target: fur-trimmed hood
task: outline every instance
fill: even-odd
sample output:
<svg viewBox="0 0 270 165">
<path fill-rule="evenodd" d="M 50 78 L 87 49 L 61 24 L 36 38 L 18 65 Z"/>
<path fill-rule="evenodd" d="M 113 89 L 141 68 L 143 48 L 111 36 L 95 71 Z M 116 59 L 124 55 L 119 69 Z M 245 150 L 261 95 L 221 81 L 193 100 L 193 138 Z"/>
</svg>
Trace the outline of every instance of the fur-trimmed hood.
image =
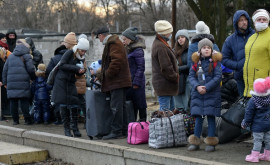
<svg viewBox="0 0 270 165">
<path fill-rule="evenodd" d="M 145 41 L 142 37 L 138 36 L 137 35 L 137 40 L 133 42 L 129 45 L 127 47 L 128 51 L 131 52 L 137 48 L 140 48 L 145 49 L 146 48 Z"/>
<path fill-rule="evenodd" d="M 212 54 L 211 58 L 213 62 L 220 62 L 222 59 L 222 54 L 221 53 L 214 50 Z M 200 52 L 195 52 L 193 53 L 191 58 L 194 63 L 198 63 L 199 62 L 201 57 L 199 53 Z"/>
<path fill-rule="evenodd" d="M 201 40 L 205 38 L 208 38 L 211 42 L 212 40 L 213 44 L 215 43 L 214 36 L 211 34 L 197 34 L 199 35 L 195 35 L 191 40 L 191 43 L 199 42 Z"/>
</svg>

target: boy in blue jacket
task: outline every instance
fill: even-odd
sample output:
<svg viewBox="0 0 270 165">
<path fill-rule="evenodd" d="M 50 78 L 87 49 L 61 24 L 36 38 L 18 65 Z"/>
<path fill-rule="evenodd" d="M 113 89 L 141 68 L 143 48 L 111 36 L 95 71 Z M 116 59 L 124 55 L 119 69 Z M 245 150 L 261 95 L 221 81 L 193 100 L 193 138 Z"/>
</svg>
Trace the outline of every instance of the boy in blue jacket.
<svg viewBox="0 0 270 165">
<path fill-rule="evenodd" d="M 43 124 L 47 124 L 49 123 L 50 115 L 50 97 L 49 92 L 52 88 L 52 86 L 47 84 L 47 80 L 45 76 L 45 72 L 46 68 L 45 64 L 39 64 L 38 67 L 38 69 L 35 74 L 36 74 L 36 78 L 34 82 L 33 80 L 32 87 L 32 94 L 34 94 L 34 119 L 36 124 L 42 123 L 42 121 L 45 123 Z M 42 119 L 43 116 L 43 120 Z"/>
</svg>

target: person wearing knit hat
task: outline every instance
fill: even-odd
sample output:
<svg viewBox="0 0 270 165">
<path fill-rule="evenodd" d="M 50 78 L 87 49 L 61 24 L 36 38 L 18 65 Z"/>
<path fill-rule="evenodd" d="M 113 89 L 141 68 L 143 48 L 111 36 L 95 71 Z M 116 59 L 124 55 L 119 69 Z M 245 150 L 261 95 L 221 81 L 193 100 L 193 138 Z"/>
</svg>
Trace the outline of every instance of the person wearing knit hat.
<svg viewBox="0 0 270 165">
<path fill-rule="evenodd" d="M 197 23 L 195 27 L 196 29 L 196 34 L 210 34 L 210 31 L 209 27 L 204 23 L 206 22 L 201 21 L 197 22 Z"/>
<path fill-rule="evenodd" d="M 265 77 L 269 76 L 270 65 L 270 60 L 269 55 L 270 49 L 269 45 L 270 41 L 269 14 L 269 12 L 264 9 L 257 9 L 253 14 L 252 19 L 255 26 L 256 31 L 248 40 L 245 46 L 245 61 L 243 69 L 243 77 L 245 85 L 244 94 L 242 94 L 246 97 L 251 97 L 250 92 L 252 89 L 253 91 L 252 81 L 258 78 Z"/>
<path fill-rule="evenodd" d="M 221 53 L 213 51 L 213 44 L 209 39 L 205 38 L 200 40 L 198 44 L 198 52 L 192 53 L 192 60 L 193 64 L 188 76 L 191 87 L 191 96 L 190 107 L 191 115 L 196 117 L 194 135 L 190 135 L 188 139 L 189 145 L 188 150 L 191 151 L 199 150 L 200 146 L 200 139 L 202 131 L 202 126 L 204 119 L 202 116 L 207 116 L 208 126 L 208 132 L 207 137 L 203 140 L 206 144 L 205 151 L 207 152 L 211 152 L 215 151 L 215 146 L 219 143 L 219 139 L 216 136 L 216 128 L 215 117 L 221 116 L 221 100 L 220 85 L 222 77 L 221 63 L 222 57 Z"/>
<path fill-rule="evenodd" d="M 160 106 L 160 110 L 164 111 L 165 110 L 173 110 L 175 107 L 174 98 L 172 97 L 178 94 L 178 84 L 179 76 L 178 72 L 177 61 L 173 51 L 167 42 L 170 40 L 173 29 L 172 25 L 168 21 L 164 20 L 160 20 L 154 23 L 155 31 L 157 32 L 155 40 L 153 41 L 151 58 L 152 62 L 152 82 L 154 90 L 157 95 Z"/>
<path fill-rule="evenodd" d="M 87 35 L 83 34 L 80 34 L 78 38 L 78 40 L 82 38 L 83 38 L 87 39 Z"/>
<path fill-rule="evenodd" d="M 214 36 L 211 34 L 210 33 L 209 27 L 202 21 L 200 21 L 196 24 L 195 29 L 196 27 L 196 34 L 195 36 L 191 38 L 191 40 L 188 51 L 188 64 L 187 64 L 189 68 L 190 68 L 192 64 L 192 60 L 191 57 L 193 53 L 198 51 L 198 42 L 203 39 L 206 38 L 210 40 L 214 45 L 213 44 L 213 49 L 219 52 L 220 51 L 218 47 L 215 43 Z"/>
<path fill-rule="evenodd" d="M 16 46 L 12 54 L 10 54 L 5 63 L 2 74 L 2 84 L 6 87 L 7 91 L 7 96 L 10 101 L 10 111 L 12 115 L 13 120 L 13 124 L 15 125 L 19 124 L 18 102 L 21 102 L 20 107 L 23 113 L 25 124 L 28 125 L 32 124 L 32 120 L 29 114 L 29 99 L 31 96 L 30 81 L 35 79 L 35 68 L 33 64 L 31 55 L 30 54 L 30 47 L 23 38 L 16 41 Z"/>
<path fill-rule="evenodd" d="M 127 49 L 127 54 L 128 58 L 129 68 L 131 74 L 132 80 L 132 87 L 127 89 L 127 94 L 126 96 L 127 100 L 131 100 L 133 103 L 134 112 L 135 116 L 135 121 L 138 121 L 137 120 L 138 113 L 141 121 L 146 121 L 147 115 L 146 111 L 147 103 L 146 105 L 145 84 L 145 74 L 144 76 L 145 69 L 145 65 L 144 50 L 146 46 L 145 45 L 145 41 L 141 36 L 137 36 L 138 30 L 136 27 L 130 27 L 125 30 L 122 34 L 122 39 L 123 43 Z"/>
<path fill-rule="evenodd" d="M 198 50 L 201 51 L 202 47 L 207 46 L 209 46 L 213 51 L 213 44 L 209 39 L 205 38 L 201 40 L 198 44 Z"/>
<path fill-rule="evenodd" d="M 3 47 L 7 50 L 9 50 L 8 43 L 7 45 L 6 35 L 2 33 L 0 33 L 0 47 Z"/>
<path fill-rule="evenodd" d="M 136 40 L 136 36 L 138 32 L 138 28 L 134 27 L 129 27 L 131 28 L 127 28 L 122 34 L 122 35 L 131 40 L 134 41 Z"/>
<path fill-rule="evenodd" d="M 224 43 L 222 47 L 222 56 L 223 54 L 222 64 L 226 67 L 234 71 L 234 79 L 236 80 L 237 84 L 237 88 L 239 95 L 239 96 L 243 96 L 245 86 L 243 76 L 243 69 L 245 58 L 245 46 L 250 36 L 255 33 L 254 29 L 251 27 L 252 23 L 252 22 L 249 15 L 246 11 L 242 10 L 237 10 L 234 15 L 233 18 L 233 22 L 234 32 L 232 35 L 228 36 Z"/>
<path fill-rule="evenodd" d="M 30 49 L 30 45 L 27 43 L 25 39 L 19 39 L 16 41 L 16 45 L 23 45 L 29 49 Z"/>
<path fill-rule="evenodd" d="M 253 86 L 253 90 L 249 91 L 252 96 L 249 100 L 247 104 L 247 108 L 245 110 L 245 116 L 241 124 L 242 128 L 246 129 L 248 128 L 252 131 L 253 139 L 253 146 L 252 150 L 250 154 L 246 156 L 245 160 L 249 162 L 258 162 L 261 161 L 259 160 L 270 161 L 270 120 L 269 116 L 270 112 L 270 77 L 266 77 L 268 78 L 259 78 L 254 81 Z M 265 144 L 264 153 L 260 153 L 262 146 L 262 142 L 266 143 Z"/>
<path fill-rule="evenodd" d="M 178 30 L 175 36 L 175 44 L 174 48 L 175 54 L 177 60 L 179 75 L 179 88 L 178 95 L 174 96 L 175 106 L 178 108 L 183 108 L 186 112 L 189 108 L 188 103 L 189 102 L 190 94 L 190 88 L 188 79 L 189 69 L 187 65 L 187 61 L 189 42 L 189 35 L 187 30 L 185 29 L 180 29 L 182 30 Z"/>
<path fill-rule="evenodd" d="M 65 45 L 67 49 L 71 49 L 73 46 L 77 44 L 76 34 L 73 32 L 71 32 L 67 34 L 64 38 L 64 45 Z"/>
<path fill-rule="evenodd" d="M 52 100 L 56 105 L 60 105 L 60 113 L 63 121 L 64 127 L 64 132 L 65 136 L 73 137 L 82 137 L 78 127 L 78 108 L 80 103 L 84 102 L 81 97 L 79 99 L 78 94 L 84 94 L 86 90 L 86 83 L 85 79 L 84 74 L 86 70 L 85 59 L 85 53 L 89 48 L 89 43 L 87 39 L 83 38 L 79 39 L 78 44 L 76 42 L 76 38 L 75 33 L 71 32 L 65 38 L 65 46 L 67 43 L 72 46 L 64 54 L 61 59 L 59 63 L 59 68 L 57 72 L 57 76 L 55 77 L 53 90 L 52 93 Z M 80 86 L 81 88 L 77 90 L 75 83 L 77 83 L 76 77 L 80 77 L 82 81 Z M 71 132 L 72 129 L 73 135 Z"/>
<path fill-rule="evenodd" d="M 32 93 L 34 96 L 34 120 L 36 124 L 44 123 L 45 124 L 49 124 L 49 120 L 51 115 L 49 106 L 50 104 L 50 96 L 49 92 L 52 88 L 52 86 L 47 84 L 47 80 L 45 74 L 46 68 L 45 64 L 39 64 L 37 68 L 38 68 L 35 74 L 36 74 L 36 78 L 35 81 L 33 81 L 31 85 L 32 87 Z"/>
<path fill-rule="evenodd" d="M 0 33 L 0 40 L 5 43 L 7 42 L 6 37 L 6 35 L 2 33 Z"/>
</svg>

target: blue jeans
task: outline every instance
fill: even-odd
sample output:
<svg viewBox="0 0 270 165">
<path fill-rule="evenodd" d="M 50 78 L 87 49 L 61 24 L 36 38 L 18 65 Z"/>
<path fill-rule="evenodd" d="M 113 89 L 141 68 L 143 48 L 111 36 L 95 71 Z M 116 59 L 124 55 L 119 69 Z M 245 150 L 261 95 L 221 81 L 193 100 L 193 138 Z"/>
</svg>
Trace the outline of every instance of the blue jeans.
<svg viewBox="0 0 270 165">
<path fill-rule="evenodd" d="M 207 116 L 208 124 L 208 137 L 215 137 L 216 124 L 215 123 L 215 116 Z M 204 119 L 202 116 L 196 116 L 195 126 L 194 135 L 199 138 L 200 138 L 202 132 L 202 128 Z"/>
<path fill-rule="evenodd" d="M 270 131 L 266 132 L 255 132 L 251 133 L 253 134 L 254 147 L 253 145 L 253 151 L 257 151 L 260 152 L 261 150 L 263 140 L 265 144 L 265 149 L 268 150 L 270 150 Z"/>
<path fill-rule="evenodd" d="M 158 96 L 158 100 L 160 105 L 160 109 L 161 111 L 166 110 L 173 110 L 175 109 L 175 105 L 173 96 Z"/>
</svg>

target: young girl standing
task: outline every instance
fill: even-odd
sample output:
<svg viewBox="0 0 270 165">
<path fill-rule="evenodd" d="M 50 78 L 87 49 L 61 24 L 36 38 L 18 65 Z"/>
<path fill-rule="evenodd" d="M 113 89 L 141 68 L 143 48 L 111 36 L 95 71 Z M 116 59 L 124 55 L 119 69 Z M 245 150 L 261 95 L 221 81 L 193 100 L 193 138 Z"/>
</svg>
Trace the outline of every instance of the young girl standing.
<svg viewBox="0 0 270 165">
<path fill-rule="evenodd" d="M 221 53 L 213 51 L 213 43 L 209 39 L 205 38 L 198 43 L 198 52 L 193 53 L 192 57 L 193 65 L 189 73 L 189 77 L 191 88 L 191 114 L 196 117 L 194 135 L 191 135 L 188 139 L 190 145 L 188 148 L 189 151 L 199 150 L 200 146 L 200 138 L 202 131 L 202 126 L 204 117 L 207 117 L 208 123 L 208 135 L 204 141 L 207 145 L 205 149 L 208 152 L 215 151 L 215 146 L 219 142 L 217 137 L 215 137 L 216 124 L 215 123 L 215 116 L 220 116 L 221 107 L 221 103 L 220 84 L 222 77 L 222 73 L 220 61 L 221 61 L 222 57 Z"/>
<path fill-rule="evenodd" d="M 254 81 L 253 86 L 254 91 L 251 90 L 250 93 L 252 95 L 251 99 L 249 99 L 247 107 L 245 111 L 245 115 L 244 119 L 241 124 L 242 128 L 252 127 L 251 128 L 251 130 L 253 135 L 253 139 L 254 143 L 252 151 L 250 155 L 247 155 L 245 160 L 249 162 L 259 162 L 259 160 L 263 160 L 270 161 L 270 76 L 265 79 L 259 78 Z M 262 141 L 264 141 L 265 145 L 264 153 L 260 155 L 260 151 L 262 146 Z"/>
</svg>

